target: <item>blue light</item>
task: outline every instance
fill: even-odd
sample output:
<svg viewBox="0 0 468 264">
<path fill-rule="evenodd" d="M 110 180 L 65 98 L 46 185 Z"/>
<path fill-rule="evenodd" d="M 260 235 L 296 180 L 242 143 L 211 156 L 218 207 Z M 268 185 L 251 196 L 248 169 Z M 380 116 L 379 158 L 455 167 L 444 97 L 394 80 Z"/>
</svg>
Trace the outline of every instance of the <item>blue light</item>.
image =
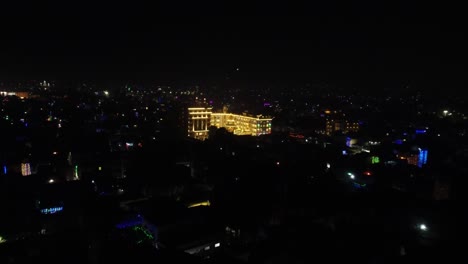
<svg viewBox="0 0 468 264">
<path fill-rule="evenodd" d="M 418 129 L 420 130 L 416 130 L 415 133 L 418 134 L 425 134 L 426 132 L 426 130 L 422 129 Z"/>
<path fill-rule="evenodd" d="M 42 209 L 39 211 L 43 214 L 54 214 L 58 212 L 63 211 L 63 207 L 51 207 L 53 208 L 48 208 Z"/>
<path fill-rule="evenodd" d="M 400 139 L 396 140 L 393 142 L 398 145 L 402 145 L 403 143 L 404 142 Z"/>
<path fill-rule="evenodd" d="M 346 145 L 347 147 L 351 147 L 351 138 L 347 137 L 346 140 Z"/>
<path fill-rule="evenodd" d="M 6 175 L 7 173 L 7 167 L 5 164 L 3 167 L 4 174 Z"/>
<path fill-rule="evenodd" d="M 357 189 L 361 189 L 366 187 L 366 184 L 362 184 L 355 182 L 353 182 L 353 186 Z"/>
<path fill-rule="evenodd" d="M 425 150 L 421 149 L 419 154 L 418 161 L 418 167 L 421 167 L 427 163 L 427 160 L 428 150 Z"/>
<path fill-rule="evenodd" d="M 126 221 L 124 221 L 115 225 L 116 228 L 120 229 L 129 228 L 127 227 L 132 227 L 143 224 L 143 220 L 138 214 L 137 218 L 139 219 L 133 219 Z"/>
</svg>

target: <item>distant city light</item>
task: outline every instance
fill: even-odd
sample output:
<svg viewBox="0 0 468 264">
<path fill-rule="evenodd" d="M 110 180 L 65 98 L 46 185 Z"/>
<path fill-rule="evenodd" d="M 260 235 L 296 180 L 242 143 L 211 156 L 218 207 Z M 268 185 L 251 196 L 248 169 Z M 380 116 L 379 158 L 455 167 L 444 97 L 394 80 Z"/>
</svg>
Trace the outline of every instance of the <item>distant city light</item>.
<svg viewBox="0 0 468 264">
<path fill-rule="evenodd" d="M 109 94 L 109 92 L 108 91 L 104 91 L 104 93 L 107 97 Z"/>
<path fill-rule="evenodd" d="M 380 160 L 378 156 L 372 156 L 371 158 L 371 162 L 372 164 L 376 164 L 380 163 Z"/>
<path fill-rule="evenodd" d="M 353 173 L 349 172 L 347 174 L 351 179 L 355 179 L 355 175 Z"/>
<path fill-rule="evenodd" d="M 49 179 L 48 183 L 54 183 L 55 182 L 54 179 Z"/>
<path fill-rule="evenodd" d="M 7 242 L 6 241 L 6 239 L 4 239 L 1 235 L 0 237 L 0 244 L 3 243 Z"/>
<path fill-rule="evenodd" d="M 279 160 L 277 163 L 276 161 L 276 165 L 279 166 L 280 164 Z"/>
<path fill-rule="evenodd" d="M 419 227 L 420 230 L 423 231 L 427 231 L 428 229 L 428 227 L 424 224 L 420 224 Z"/>
<path fill-rule="evenodd" d="M 120 223 L 118 223 L 115 227 L 119 229 L 122 229 L 130 227 L 134 227 L 142 224 L 143 223 L 143 219 L 139 217 L 136 220 L 134 219 L 128 221 L 124 221 Z"/>
<path fill-rule="evenodd" d="M 363 173 L 366 174 L 364 175 L 370 176 L 373 174 L 369 171 L 367 171 Z"/>
<path fill-rule="evenodd" d="M 351 145 L 351 139 L 352 138 L 348 137 L 346 139 L 346 145 L 347 147 L 351 147 L 352 143 Z"/>
<path fill-rule="evenodd" d="M 209 200 L 205 201 L 196 203 L 191 203 L 193 204 L 188 205 L 188 208 L 191 208 L 203 206 L 210 206 L 211 204 Z"/>
<path fill-rule="evenodd" d="M 21 166 L 21 170 L 22 176 L 27 176 L 31 175 L 31 172 L 30 163 L 22 163 Z"/>
<path fill-rule="evenodd" d="M 50 208 L 42 209 L 39 211 L 43 214 L 54 214 L 58 212 L 63 211 L 63 207 L 54 207 Z"/>
<path fill-rule="evenodd" d="M 326 164 L 327 169 L 330 169 L 331 168 L 331 164 L 329 163 Z"/>
<path fill-rule="evenodd" d="M 79 178 L 78 169 L 78 165 L 75 165 L 74 170 L 74 175 L 75 179 L 78 179 Z"/>
<path fill-rule="evenodd" d="M 155 239 L 152 233 L 144 227 L 142 226 L 134 226 L 133 229 L 135 231 L 139 231 L 143 233 L 146 237 L 146 238 L 150 240 L 154 240 Z"/>
<path fill-rule="evenodd" d="M 59 154 L 55 151 L 51 154 L 55 155 Z"/>
<path fill-rule="evenodd" d="M 220 247 L 221 244 L 219 243 L 217 243 L 213 246 L 216 248 Z"/>
<path fill-rule="evenodd" d="M 418 162 L 418 167 L 423 167 L 423 165 L 427 164 L 427 160 L 428 150 L 424 149 L 419 149 L 420 153 L 419 151 Z"/>
</svg>

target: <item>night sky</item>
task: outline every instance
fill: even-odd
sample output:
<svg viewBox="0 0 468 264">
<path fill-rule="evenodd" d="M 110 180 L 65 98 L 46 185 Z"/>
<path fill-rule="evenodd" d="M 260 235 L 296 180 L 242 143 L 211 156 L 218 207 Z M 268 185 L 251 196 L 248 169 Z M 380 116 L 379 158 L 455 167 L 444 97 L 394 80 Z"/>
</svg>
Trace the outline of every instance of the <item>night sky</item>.
<svg viewBox="0 0 468 264">
<path fill-rule="evenodd" d="M 9 79 L 19 78 L 126 79 L 161 81 L 216 82 L 241 75 L 244 80 L 253 83 L 298 83 L 320 80 L 372 87 L 393 84 L 413 84 L 444 89 L 464 86 L 463 66 L 466 59 L 466 32 L 462 26 L 465 21 L 462 6 L 447 6 L 444 1 L 435 6 L 424 2 L 417 4 L 410 1 L 392 1 L 377 4 L 373 1 L 345 3 L 334 1 L 307 1 L 312 3 L 293 4 L 289 1 L 248 3 L 220 1 L 167 1 L 157 4 L 136 0 L 122 2 L 112 1 L 31 1 L 19 0 L 1 4 L 0 13 L 1 42 L 0 51 L 0 78 Z"/>
</svg>

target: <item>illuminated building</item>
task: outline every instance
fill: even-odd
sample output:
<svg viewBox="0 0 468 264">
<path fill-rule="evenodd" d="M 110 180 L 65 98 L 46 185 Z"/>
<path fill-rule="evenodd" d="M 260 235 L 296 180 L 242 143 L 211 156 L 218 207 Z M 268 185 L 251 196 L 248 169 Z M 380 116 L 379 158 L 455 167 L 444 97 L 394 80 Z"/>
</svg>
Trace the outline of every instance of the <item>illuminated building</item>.
<svg viewBox="0 0 468 264">
<path fill-rule="evenodd" d="M 271 133 L 271 124 L 272 118 L 261 116 L 263 115 L 251 116 L 245 114 L 241 115 L 223 112 L 224 113 L 213 113 L 211 108 L 203 107 L 194 107 L 192 108 L 188 108 L 189 117 L 188 118 L 188 136 L 194 138 L 202 140 L 206 139 L 208 136 L 208 129 L 210 126 L 214 126 L 218 128 L 222 127 L 236 135 L 246 135 L 257 136 L 269 134 Z"/>
<path fill-rule="evenodd" d="M 206 107 L 192 107 L 188 109 L 188 136 L 196 139 L 203 140 L 208 137 L 208 129 L 210 126 L 212 112 L 212 108 Z"/>
<path fill-rule="evenodd" d="M 211 124 L 219 128 L 222 127 L 226 128 L 230 132 L 236 135 L 245 135 L 258 136 L 272 133 L 271 132 L 271 124 L 272 118 L 261 116 L 263 115 L 252 116 L 232 114 L 233 113 L 213 113 L 211 116 Z"/>
<path fill-rule="evenodd" d="M 27 176 L 31 175 L 31 172 L 30 163 L 22 163 L 21 166 L 21 170 L 22 176 Z"/>
<path fill-rule="evenodd" d="M 333 120 L 327 119 L 326 122 L 326 135 L 332 135 L 333 132 L 337 131 L 341 131 L 346 134 L 346 133 L 353 132 L 358 132 L 359 130 L 359 123 L 355 122 L 351 122 L 346 120 Z"/>
<path fill-rule="evenodd" d="M 398 157 L 402 160 L 406 160 L 408 163 L 409 164 L 416 166 L 421 167 L 427 163 L 427 159 L 428 151 L 424 149 L 419 149 L 419 152 L 417 153 L 406 153 L 398 155 Z"/>
</svg>

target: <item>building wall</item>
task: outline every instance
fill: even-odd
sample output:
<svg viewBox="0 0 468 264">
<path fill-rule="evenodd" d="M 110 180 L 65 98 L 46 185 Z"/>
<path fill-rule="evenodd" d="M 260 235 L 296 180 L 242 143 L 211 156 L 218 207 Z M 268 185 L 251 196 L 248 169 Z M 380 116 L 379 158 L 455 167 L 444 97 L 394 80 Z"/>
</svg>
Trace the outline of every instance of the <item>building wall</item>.
<svg viewBox="0 0 468 264">
<path fill-rule="evenodd" d="M 230 132 L 234 133 L 236 135 L 246 135 L 257 136 L 269 134 L 271 133 L 271 124 L 272 118 L 269 118 L 259 115 L 255 117 L 244 115 L 240 115 L 229 113 L 212 113 L 212 108 L 202 107 L 192 107 L 188 109 L 188 136 L 196 139 L 203 140 L 208 137 L 208 127 L 213 126 L 219 128 L 223 127 Z"/>
<path fill-rule="evenodd" d="M 359 123 L 355 122 L 351 122 L 346 120 L 332 120 L 328 119 L 330 120 L 326 120 L 326 126 L 325 130 L 327 135 L 331 135 L 333 132 L 342 130 L 341 131 L 345 134 L 351 132 L 358 132 L 359 130 Z"/>
<path fill-rule="evenodd" d="M 258 136 L 272 133 L 271 132 L 271 123 L 272 119 L 260 116 L 254 117 L 244 115 L 240 115 L 229 113 L 213 113 L 212 116 L 211 124 L 217 127 L 225 127 L 229 131 L 237 135 L 247 135 Z"/>
<path fill-rule="evenodd" d="M 208 129 L 211 125 L 211 121 L 212 109 L 207 107 L 193 107 L 188 109 L 188 136 L 197 139 L 201 140 L 205 140 L 208 136 Z"/>
</svg>

